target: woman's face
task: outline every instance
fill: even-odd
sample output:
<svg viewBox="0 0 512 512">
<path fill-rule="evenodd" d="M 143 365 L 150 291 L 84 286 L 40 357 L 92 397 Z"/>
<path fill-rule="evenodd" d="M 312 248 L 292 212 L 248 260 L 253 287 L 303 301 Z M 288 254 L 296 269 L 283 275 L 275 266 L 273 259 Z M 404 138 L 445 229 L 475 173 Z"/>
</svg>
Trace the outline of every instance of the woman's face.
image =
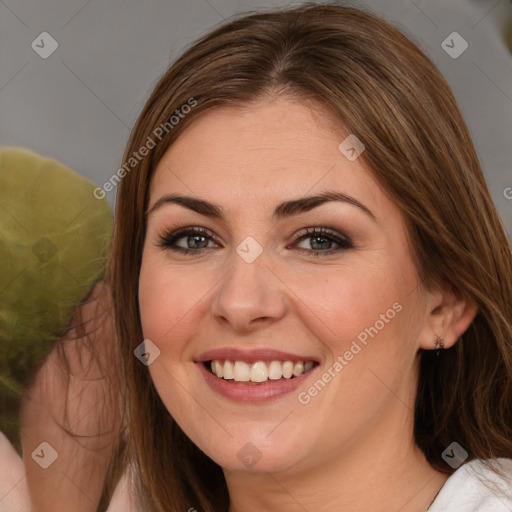
<svg viewBox="0 0 512 512">
<path fill-rule="evenodd" d="M 338 149 L 348 134 L 326 122 L 327 113 L 315 112 L 305 103 L 282 98 L 241 108 L 221 108 L 205 113 L 191 124 L 163 156 L 152 179 L 139 289 L 139 302 L 144 337 L 158 347 L 160 354 L 149 366 L 150 374 L 165 406 L 191 440 L 218 464 L 230 470 L 269 471 L 303 470 L 344 457 L 374 455 L 384 445 L 398 449 L 410 441 L 418 365 L 417 354 L 429 315 L 427 295 L 419 283 L 399 209 L 386 196 L 348 142 Z M 331 194 L 331 200 L 310 199 L 321 194 Z M 210 373 L 211 360 L 219 376 Z M 184 228 L 200 230 L 187 235 Z"/>
</svg>

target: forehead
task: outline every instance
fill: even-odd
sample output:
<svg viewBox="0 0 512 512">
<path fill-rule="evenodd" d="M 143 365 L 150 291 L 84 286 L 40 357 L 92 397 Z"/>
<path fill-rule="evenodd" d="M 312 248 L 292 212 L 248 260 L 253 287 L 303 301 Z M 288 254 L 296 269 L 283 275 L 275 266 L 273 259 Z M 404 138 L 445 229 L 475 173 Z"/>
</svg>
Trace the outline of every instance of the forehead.
<svg viewBox="0 0 512 512">
<path fill-rule="evenodd" d="M 303 102 L 287 98 L 262 101 L 242 107 L 219 107 L 203 113 L 190 124 L 166 152 L 155 170 L 150 189 L 150 203 L 154 203 L 159 195 L 174 192 L 196 195 L 214 202 L 230 198 L 252 202 L 254 207 L 264 204 L 259 199 L 273 197 L 276 201 L 284 195 L 298 196 L 316 192 L 321 189 L 333 189 L 359 196 L 375 204 L 383 201 L 382 192 L 360 157 L 352 162 L 340 151 L 339 146 L 349 134 L 343 126 L 335 122 L 331 114 L 317 103 Z"/>
</svg>

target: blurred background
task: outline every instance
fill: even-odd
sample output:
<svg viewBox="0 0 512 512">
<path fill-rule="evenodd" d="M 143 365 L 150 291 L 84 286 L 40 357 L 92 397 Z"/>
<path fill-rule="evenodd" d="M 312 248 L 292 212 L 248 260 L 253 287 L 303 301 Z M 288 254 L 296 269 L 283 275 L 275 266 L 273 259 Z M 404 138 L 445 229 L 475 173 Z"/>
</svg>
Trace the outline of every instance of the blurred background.
<svg viewBox="0 0 512 512">
<path fill-rule="evenodd" d="M 302 3 L 293 1 L 267 0 L 0 0 L 0 146 L 20 146 L 56 159 L 87 177 L 100 187 L 119 169 L 129 133 L 147 97 L 159 78 L 175 58 L 198 37 L 232 16 L 245 11 Z M 452 86 L 473 136 L 493 198 L 512 240 L 512 0 L 367 0 L 342 3 L 365 6 L 400 26 L 431 57 Z M 110 204 L 115 205 L 114 190 L 106 194 Z"/>
</svg>

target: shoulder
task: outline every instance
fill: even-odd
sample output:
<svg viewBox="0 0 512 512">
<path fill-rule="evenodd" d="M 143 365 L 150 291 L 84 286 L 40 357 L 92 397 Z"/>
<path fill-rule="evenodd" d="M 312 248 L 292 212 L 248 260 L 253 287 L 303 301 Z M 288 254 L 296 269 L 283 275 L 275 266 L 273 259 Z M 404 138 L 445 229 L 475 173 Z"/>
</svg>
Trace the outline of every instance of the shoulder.
<svg viewBox="0 0 512 512">
<path fill-rule="evenodd" d="M 447 480 L 427 512 L 510 512 L 512 508 L 512 459 L 504 458 L 483 460 L 474 460 L 462 465 Z M 503 473 L 502 477 L 491 470 L 491 465 Z"/>
<path fill-rule="evenodd" d="M 14 449 L 8 438 L 0 431 L 0 512 L 11 512 L 25 510 L 30 510 L 30 504 L 29 493 L 25 476 L 26 473 L 22 459 Z"/>
<path fill-rule="evenodd" d="M 105 512 L 144 512 L 143 508 L 137 499 L 135 490 L 138 486 L 138 481 L 135 470 L 133 466 L 129 466 L 125 471 L 115 489 L 107 511 Z"/>
</svg>

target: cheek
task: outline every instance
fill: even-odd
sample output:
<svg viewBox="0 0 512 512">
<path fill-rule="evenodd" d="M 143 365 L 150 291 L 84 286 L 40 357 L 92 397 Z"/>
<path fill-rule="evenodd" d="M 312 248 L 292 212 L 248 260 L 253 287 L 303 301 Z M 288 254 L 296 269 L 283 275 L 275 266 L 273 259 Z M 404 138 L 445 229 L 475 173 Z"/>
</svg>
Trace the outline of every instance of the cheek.
<svg viewBox="0 0 512 512">
<path fill-rule="evenodd" d="M 322 373 L 312 385 L 299 390 L 299 402 L 316 411 L 317 416 L 333 427 L 333 435 L 341 423 L 346 424 L 347 431 L 357 431 L 360 425 L 370 420 L 373 414 L 395 400 L 388 389 L 401 390 L 405 400 L 413 386 L 415 352 L 419 326 L 418 312 L 420 308 L 415 292 L 417 281 L 414 265 L 407 262 L 383 258 L 378 265 L 368 264 L 331 272 L 312 286 L 297 277 L 293 289 L 303 300 L 300 314 L 301 320 L 320 342 L 329 355 Z M 323 417 L 319 410 L 329 412 Z"/>
<path fill-rule="evenodd" d="M 147 254 L 143 258 L 139 280 L 139 308 L 142 328 L 144 337 L 152 340 L 167 357 L 162 359 L 167 366 L 187 355 L 187 348 L 186 341 L 199 329 L 200 319 L 206 317 L 206 302 L 208 298 L 208 294 L 215 286 L 215 279 L 209 280 L 209 272 L 196 272 L 192 269 L 169 268 L 161 260 L 160 255 L 152 254 Z"/>
<path fill-rule="evenodd" d="M 383 338 L 385 333 L 390 333 L 402 323 L 404 305 L 415 285 L 415 272 L 393 263 L 382 260 L 378 265 L 372 264 L 335 268 L 327 271 L 323 269 L 305 279 L 298 275 L 287 282 L 299 299 L 296 303 L 301 310 L 300 317 L 309 323 L 308 329 L 317 336 L 319 340 L 330 346 L 332 352 L 336 355 L 342 354 L 349 349 L 352 341 L 358 339 L 363 343 L 378 334 Z"/>
<path fill-rule="evenodd" d="M 143 333 L 145 338 L 153 339 L 151 341 L 161 341 L 162 335 L 174 322 L 173 316 L 177 314 L 176 307 L 177 300 L 175 294 L 169 292 L 169 287 L 171 283 L 167 282 L 166 277 L 157 271 L 158 267 L 148 264 L 147 259 L 143 261 L 139 282 L 139 308 Z"/>
<path fill-rule="evenodd" d="M 173 346 L 165 346 L 164 340 L 172 334 L 173 326 L 179 325 L 179 319 L 182 314 L 182 305 L 184 301 L 179 280 L 174 279 L 162 268 L 161 264 L 156 264 L 151 256 L 144 256 L 142 263 L 139 281 L 139 307 L 142 329 L 144 338 L 152 341 L 164 352 Z"/>
<path fill-rule="evenodd" d="M 361 269 L 334 275 L 324 282 L 324 286 L 308 287 L 297 278 L 297 294 L 305 298 L 301 318 L 307 321 L 308 328 L 330 352 L 330 358 L 315 382 L 309 383 L 309 387 L 299 389 L 298 402 L 313 411 L 319 423 L 323 425 L 323 433 L 343 444 L 347 439 L 341 434 L 340 425 L 344 425 L 342 432 L 355 434 L 387 407 L 404 407 L 391 390 L 397 393 L 406 404 L 413 403 L 410 393 L 414 390 L 414 364 L 416 348 L 414 341 L 419 329 L 418 312 L 420 305 L 416 300 L 415 289 L 415 274 L 386 264 L 385 268 Z"/>
</svg>

